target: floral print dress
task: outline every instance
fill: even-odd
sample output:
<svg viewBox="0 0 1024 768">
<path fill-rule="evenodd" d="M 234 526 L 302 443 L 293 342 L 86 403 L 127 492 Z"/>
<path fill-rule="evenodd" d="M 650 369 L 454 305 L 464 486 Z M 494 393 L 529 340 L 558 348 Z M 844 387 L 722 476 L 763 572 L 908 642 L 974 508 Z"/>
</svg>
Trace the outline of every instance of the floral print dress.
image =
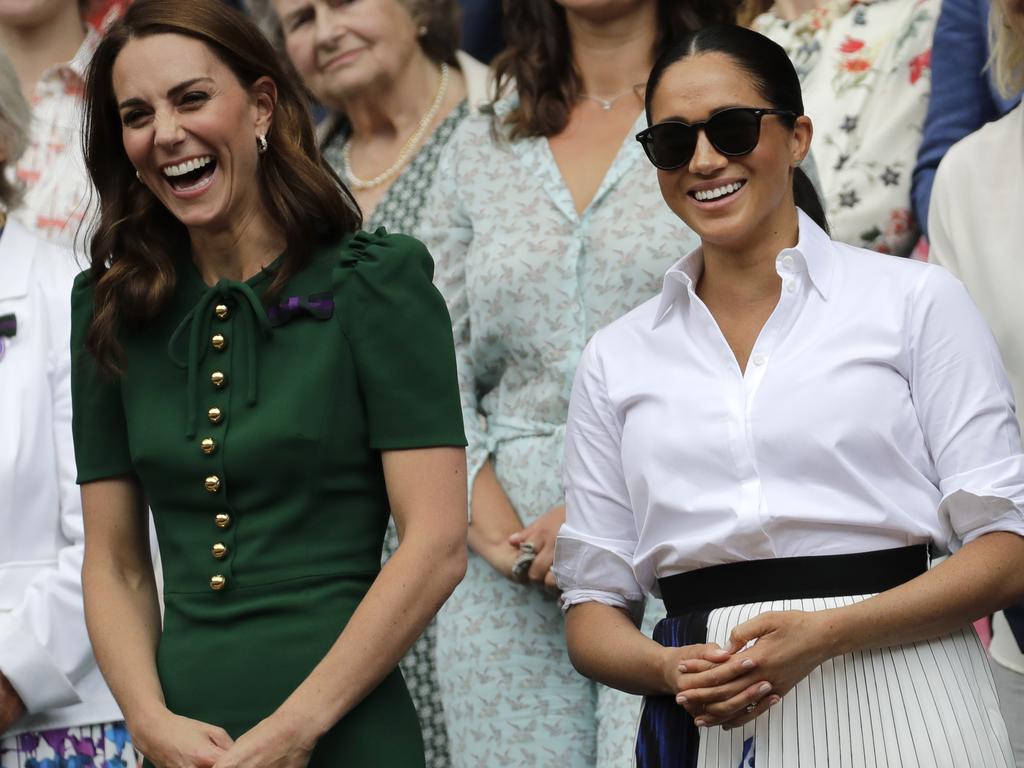
<svg viewBox="0 0 1024 768">
<path fill-rule="evenodd" d="M 824 3 L 790 23 L 770 11 L 756 18 L 752 27 L 783 45 L 796 67 L 802 83 L 805 110 L 814 123 L 813 150 L 825 199 L 828 218 L 834 239 L 883 252 L 907 257 L 914 247 L 920 233 L 911 211 L 910 187 L 929 99 L 932 39 L 941 0 L 836 0 Z"/>
<path fill-rule="evenodd" d="M 121 722 L 111 724 L 61 728 L 38 732 L 27 732 L 0 739 L 0 768 L 135 768 L 138 764 L 127 730 Z"/>
</svg>

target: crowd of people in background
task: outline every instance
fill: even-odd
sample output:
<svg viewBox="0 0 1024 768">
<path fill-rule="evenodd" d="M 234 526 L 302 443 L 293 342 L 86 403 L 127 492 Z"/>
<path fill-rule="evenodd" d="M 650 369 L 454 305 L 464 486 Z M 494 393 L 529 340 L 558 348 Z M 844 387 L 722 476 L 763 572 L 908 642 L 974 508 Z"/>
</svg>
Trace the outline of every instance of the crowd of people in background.
<svg viewBox="0 0 1024 768">
<path fill-rule="evenodd" d="M 559 766 L 563 768 L 861 765 L 1024 766 L 1024 417 L 1020 242 L 1024 196 L 1024 3 L 1004 0 L 0 0 L 0 768 L 250 768 Z"/>
</svg>

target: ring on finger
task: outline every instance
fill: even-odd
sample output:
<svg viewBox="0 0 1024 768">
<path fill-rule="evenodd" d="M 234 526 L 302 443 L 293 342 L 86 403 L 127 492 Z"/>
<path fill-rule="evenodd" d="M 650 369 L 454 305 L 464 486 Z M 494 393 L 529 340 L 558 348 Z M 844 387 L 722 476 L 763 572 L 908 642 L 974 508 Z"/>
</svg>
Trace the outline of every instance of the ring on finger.
<svg viewBox="0 0 1024 768">
<path fill-rule="evenodd" d="M 745 710 L 748 714 L 753 712 L 757 707 L 759 703 L 752 702 L 745 707 Z"/>
</svg>

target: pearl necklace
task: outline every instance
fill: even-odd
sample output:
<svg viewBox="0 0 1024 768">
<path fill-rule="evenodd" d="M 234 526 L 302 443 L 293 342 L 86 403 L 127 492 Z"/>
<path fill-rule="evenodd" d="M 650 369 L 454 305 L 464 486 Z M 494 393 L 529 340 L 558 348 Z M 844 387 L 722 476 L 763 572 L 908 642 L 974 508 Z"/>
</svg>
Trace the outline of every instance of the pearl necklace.
<svg viewBox="0 0 1024 768">
<path fill-rule="evenodd" d="M 610 111 L 616 102 L 621 98 L 631 93 L 636 94 L 639 98 L 639 91 L 646 83 L 636 83 L 628 89 L 621 92 L 609 98 L 604 98 L 585 93 L 580 94 L 581 98 L 592 100 L 598 103 L 604 111 Z"/>
<path fill-rule="evenodd" d="M 440 70 L 440 81 L 433 103 L 421 119 L 417 128 L 405 143 L 394 163 L 384 171 L 371 179 L 365 180 L 355 176 L 351 166 L 351 139 L 342 148 L 343 172 L 350 187 L 355 190 L 365 190 L 379 186 L 399 172 L 405 165 L 435 119 L 444 101 L 449 83 L 449 66 L 442 62 Z"/>
</svg>

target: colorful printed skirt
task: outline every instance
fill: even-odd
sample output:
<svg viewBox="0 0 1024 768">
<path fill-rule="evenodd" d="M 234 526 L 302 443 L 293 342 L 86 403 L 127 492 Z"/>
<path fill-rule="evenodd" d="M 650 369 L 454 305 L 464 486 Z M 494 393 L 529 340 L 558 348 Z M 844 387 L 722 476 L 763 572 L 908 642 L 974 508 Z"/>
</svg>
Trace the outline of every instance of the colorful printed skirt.
<svg viewBox="0 0 1024 768">
<path fill-rule="evenodd" d="M 123 723 L 114 723 L 82 726 L 24 733 L 0 739 L 0 768 L 138 768 L 137 758 L 128 733 Z"/>
<path fill-rule="evenodd" d="M 637 768 L 968 768 L 1013 768 L 1014 762 L 1006 728 L 1001 716 L 987 657 L 973 628 L 928 641 L 834 657 L 814 671 L 761 716 L 741 728 L 726 731 L 719 727 L 697 729 L 690 715 L 670 696 L 646 697 L 638 729 L 636 756 Z M 829 557 L 789 558 L 717 566 L 659 581 L 669 614 L 655 629 L 654 639 L 668 648 L 710 641 L 725 647 L 733 628 L 764 612 L 791 610 L 815 611 L 849 605 L 909 580 L 927 569 L 927 551 L 921 546 L 879 552 Z M 720 596 L 720 601 L 701 600 L 706 595 Z"/>
</svg>

